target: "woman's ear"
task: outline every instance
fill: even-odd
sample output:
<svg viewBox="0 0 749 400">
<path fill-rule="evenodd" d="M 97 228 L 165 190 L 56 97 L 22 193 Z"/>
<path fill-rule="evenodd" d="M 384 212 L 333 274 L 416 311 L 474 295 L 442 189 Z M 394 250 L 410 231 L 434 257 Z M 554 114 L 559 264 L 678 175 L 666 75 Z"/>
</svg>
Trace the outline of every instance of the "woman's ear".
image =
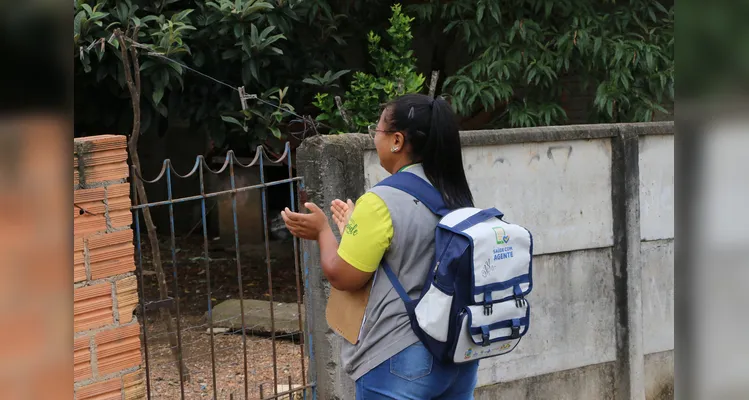
<svg viewBox="0 0 749 400">
<path fill-rule="evenodd" d="M 391 136 L 393 137 L 392 148 L 399 150 L 403 148 L 405 143 L 405 139 L 404 135 L 400 132 L 396 132 Z"/>
</svg>

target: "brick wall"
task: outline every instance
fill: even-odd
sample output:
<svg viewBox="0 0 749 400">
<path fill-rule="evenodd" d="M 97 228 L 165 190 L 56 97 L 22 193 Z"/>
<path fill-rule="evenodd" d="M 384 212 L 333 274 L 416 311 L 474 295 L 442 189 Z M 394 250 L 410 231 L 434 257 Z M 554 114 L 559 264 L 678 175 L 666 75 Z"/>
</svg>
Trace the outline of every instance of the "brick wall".
<svg viewBox="0 0 749 400">
<path fill-rule="evenodd" d="M 135 274 L 132 220 L 130 204 L 126 142 L 126 136 L 103 135 L 75 139 L 73 168 L 74 180 L 74 263 L 73 267 L 74 307 L 74 390 L 76 400 L 139 399 L 145 398 L 145 386 L 141 363 L 140 326 L 133 313 L 138 302 L 138 284 Z"/>
</svg>

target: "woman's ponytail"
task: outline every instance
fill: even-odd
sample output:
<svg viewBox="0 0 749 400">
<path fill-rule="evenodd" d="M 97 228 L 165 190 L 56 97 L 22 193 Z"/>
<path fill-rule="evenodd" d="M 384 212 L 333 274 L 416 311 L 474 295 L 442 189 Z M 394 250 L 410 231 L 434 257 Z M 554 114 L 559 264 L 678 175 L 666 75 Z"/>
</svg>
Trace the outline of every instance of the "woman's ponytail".
<svg viewBox="0 0 749 400">
<path fill-rule="evenodd" d="M 473 198 L 466 177 L 463 165 L 458 124 L 451 107 L 447 101 L 440 97 L 434 98 L 419 94 L 412 94 L 403 96 L 392 101 L 388 106 L 390 110 L 390 123 L 393 129 L 405 133 L 406 141 L 411 144 L 414 161 L 421 162 L 427 177 L 434 186 L 440 191 L 447 206 L 452 209 L 473 206 Z"/>
</svg>

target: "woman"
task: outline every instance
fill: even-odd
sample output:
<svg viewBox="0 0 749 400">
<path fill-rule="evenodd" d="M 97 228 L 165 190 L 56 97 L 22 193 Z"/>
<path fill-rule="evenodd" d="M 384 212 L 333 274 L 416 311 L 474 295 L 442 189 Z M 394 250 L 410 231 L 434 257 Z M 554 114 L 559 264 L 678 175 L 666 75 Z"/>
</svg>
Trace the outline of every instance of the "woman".
<svg viewBox="0 0 749 400">
<path fill-rule="evenodd" d="M 314 204 L 305 204 L 310 214 L 294 213 L 287 209 L 281 212 L 286 226 L 294 236 L 319 242 L 323 272 L 333 287 L 347 292 L 363 288 L 376 272 L 383 258 L 388 262 L 411 297 L 418 297 L 432 262 L 434 253 L 434 232 L 439 219 L 422 204 L 406 193 L 389 187 L 375 187 L 359 198 L 356 204 L 335 200 L 330 207 L 342 238 L 339 246 L 323 212 Z M 346 371 L 356 382 L 356 399 L 472 399 L 477 377 L 478 361 L 460 365 L 444 365 L 435 360 L 412 331 L 404 305 L 388 279 L 379 279 L 375 276 L 359 341 L 355 346 L 345 341 L 341 356 Z M 401 97 L 386 105 L 376 126 L 370 126 L 381 165 L 390 174 L 406 171 L 424 179 L 438 189 L 450 209 L 473 206 L 473 201 L 463 167 L 457 122 L 450 106 L 444 99 L 413 94 Z"/>
</svg>

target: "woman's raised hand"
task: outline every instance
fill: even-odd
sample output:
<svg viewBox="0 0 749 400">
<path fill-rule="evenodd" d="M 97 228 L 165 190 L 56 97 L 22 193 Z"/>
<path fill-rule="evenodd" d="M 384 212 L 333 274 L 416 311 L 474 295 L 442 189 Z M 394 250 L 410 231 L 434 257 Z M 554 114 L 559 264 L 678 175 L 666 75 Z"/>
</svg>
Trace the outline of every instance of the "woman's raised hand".
<svg viewBox="0 0 749 400">
<path fill-rule="evenodd" d="M 346 226 L 353 212 L 355 205 L 350 199 L 345 202 L 341 200 L 337 199 L 331 203 L 331 210 L 333 217 L 334 221 L 338 228 L 341 235 L 343 235 Z"/>
<path fill-rule="evenodd" d="M 293 212 L 287 208 L 281 212 L 282 217 L 289 232 L 296 237 L 309 240 L 318 240 L 321 233 L 326 229 L 330 229 L 327 218 L 321 209 L 313 203 L 305 203 L 304 206 L 311 212 L 306 214 L 298 213 Z"/>
</svg>

